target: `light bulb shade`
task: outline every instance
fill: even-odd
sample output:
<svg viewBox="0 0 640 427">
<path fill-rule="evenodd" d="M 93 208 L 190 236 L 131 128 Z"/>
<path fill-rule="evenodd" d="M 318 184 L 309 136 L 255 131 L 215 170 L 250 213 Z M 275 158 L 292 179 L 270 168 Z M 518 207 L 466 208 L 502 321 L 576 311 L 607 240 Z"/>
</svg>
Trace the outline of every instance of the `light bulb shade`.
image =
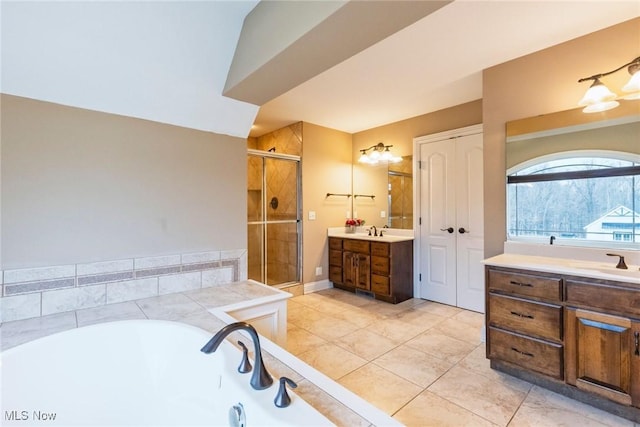
<svg viewBox="0 0 640 427">
<path fill-rule="evenodd" d="M 589 88 L 582 99 L 578 103 L 579 106 L 591 106 L 597 104 L 606 103 L 606 102 L 615 100 L 617 95 L 609 90 L 605 85 L 601 83 L 599 79 L 595 79 L 593 84 Z"/>
<path fill-rule="evenodd" d="M 390 161 L 394 158 L 393 154 L 390 151 L 388 146 L 383 153 L 381 155 L 380 160 L 383 161 L 389 162 Z"/>
<path fill-rule="evenodd" d="M 601 112 L 609 110 L 615 108 L 619 106 L 619 102 L 615 101 L 605 101 L 607 102 L 602 102 L 586 106 L 582 111 L 585 113 L 590 113 Z"/>
<path fill-rule="evenodd" d="M 372 161 L 376 161 L 376 162 L 380 159 L 381 155 L 379 151 L 375 150 L 373 150 L 369 156 L 370 160 Z"/>
<path fill-rule="evenodd" d="M 370 160 L 366 153 L 367 152 L 362 151 L 361 154 L 360 158 L 359 158 L 358 162 L 363 163 L 370 163 Z"/>
<path fill-rule="evenodd" d="M 622 89 L 624 92 L 639 92 L 640 90 L 640 69 L 637 69 L 633 74 L 630 79 L 627 83 Z"/>
</svg>

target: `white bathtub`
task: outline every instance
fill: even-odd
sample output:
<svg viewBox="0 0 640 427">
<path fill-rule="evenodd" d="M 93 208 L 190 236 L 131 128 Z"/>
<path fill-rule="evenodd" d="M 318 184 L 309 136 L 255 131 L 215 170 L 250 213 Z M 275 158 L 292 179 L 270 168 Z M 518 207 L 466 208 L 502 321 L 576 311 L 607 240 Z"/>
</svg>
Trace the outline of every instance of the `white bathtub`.
<svg viewBox="0 0 640 427">
<path fill-rule="evenodd" d="M 1 390 L 0 395 L 0 426 L 17 426 L 224 426 L 229 425 L 229 409 L 239 402 L 244 406 L 247 426 L 324 426 L 333 424 L 291 391 L 292 404 L 286 408 L 276 408 L 273 402 L 278 386 L 278 377 L 270 388 L 258 392 L 249 386 L 250 374 L 239 374 L 236 369 L 241 359 L 241 352 L 226 341 L 214 354 L 204 354 L 199 350 L 213 335 L 201 329 L 176 322 L 142 320 L 106 323 L 70 330 L 27 343 L 0 353 Z M 246 339 L 247 346 L 252 349 L 251 339 Z"/>
</svg>

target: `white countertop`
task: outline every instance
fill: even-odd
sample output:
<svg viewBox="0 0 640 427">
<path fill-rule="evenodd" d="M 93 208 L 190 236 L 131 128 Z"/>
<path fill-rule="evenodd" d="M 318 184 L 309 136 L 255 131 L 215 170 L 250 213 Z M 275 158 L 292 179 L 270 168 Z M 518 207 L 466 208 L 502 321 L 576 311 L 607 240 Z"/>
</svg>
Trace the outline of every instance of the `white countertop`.
<svg viewBox="0 0 640 427">
<path fill-rule="evenodd" d="M 556 258 L 540 256 L 525 255 L 506 253 L 483 260 L 483 264 L 487 265 L 510 268 L 523 269 L 529 269 L 537 271 L 587 277 L 599 279 L 618 281 L 629 283 L 640 284 L 640 266 L 627 263 L 628 269 L 626 270 L 615 268 L 618 258 L 612 257 L 609 263 L 562 258 Z"/>
<path fill-rule="evenodd" d="M 396 229 L 388 228 L 378 228 L 378 233 L 383 232 L 383 236 L 372 236 L 368 235 L 368 227 L 358 227 L 355 233 L 346 233 L 344 227 L 334 227 L 328 229 L 328 236 L 333 237 L 353 239 L 372 241 L 378 241 L 391 243 L 396 242 L 413 240 L 413 230 Z"/>
</svg>

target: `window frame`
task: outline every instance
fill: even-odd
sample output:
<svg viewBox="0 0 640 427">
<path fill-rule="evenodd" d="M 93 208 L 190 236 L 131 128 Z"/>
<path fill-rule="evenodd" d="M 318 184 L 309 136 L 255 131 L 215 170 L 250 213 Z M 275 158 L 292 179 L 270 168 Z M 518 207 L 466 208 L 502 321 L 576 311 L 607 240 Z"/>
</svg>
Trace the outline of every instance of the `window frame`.
<svg viewBox="0 0 640 427">
<path fill-rule="evenodd" d="M 549 244 L 548 236 L 515 236 L 509 233 L 509 199 L 508 195 L 509 185 L 525 183 L 596 178 L 603 178 L 619 176 L 637 176 L 640 180 L 640 165 L 626 167 L 577 171 L 545 173 L 529 175 L 512 175 L 532 166 L 545 162 L 566 159 L 597 157 L 640 163 L 640 154 L 609 150 L 573 150 L 544 155 L 534 158 L 513 166 L 507 170 L 505 190 L 506 210 L 506 237 L 507 241 L 527 243 L 542 243 Z M 614 248 L 630 250 L 640 250 L 640 242 L 631 242 L 623 240 L 609 240 L 611 241 L 582 239 L 556 239 L 553 244 L 561 246 L 568 246 L 602 248 Z M 636 206 L 631 210 L 637 212 L 640 207 Z"/>
</svg>

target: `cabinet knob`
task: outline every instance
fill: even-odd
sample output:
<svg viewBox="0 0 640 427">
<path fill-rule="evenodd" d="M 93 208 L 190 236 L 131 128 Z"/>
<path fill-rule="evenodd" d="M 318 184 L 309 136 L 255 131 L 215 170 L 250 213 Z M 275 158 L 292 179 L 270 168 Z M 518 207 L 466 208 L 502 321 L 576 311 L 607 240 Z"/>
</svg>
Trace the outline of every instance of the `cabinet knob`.
<svg viewBox="0 0 640 427">
<path fill-rule="evenodd" d="M 634 334 L 635 342 L 635 353 L 633 353 L 637 356 L 640 356 L 640 332 L 636 331 Z"/>
</svg>

